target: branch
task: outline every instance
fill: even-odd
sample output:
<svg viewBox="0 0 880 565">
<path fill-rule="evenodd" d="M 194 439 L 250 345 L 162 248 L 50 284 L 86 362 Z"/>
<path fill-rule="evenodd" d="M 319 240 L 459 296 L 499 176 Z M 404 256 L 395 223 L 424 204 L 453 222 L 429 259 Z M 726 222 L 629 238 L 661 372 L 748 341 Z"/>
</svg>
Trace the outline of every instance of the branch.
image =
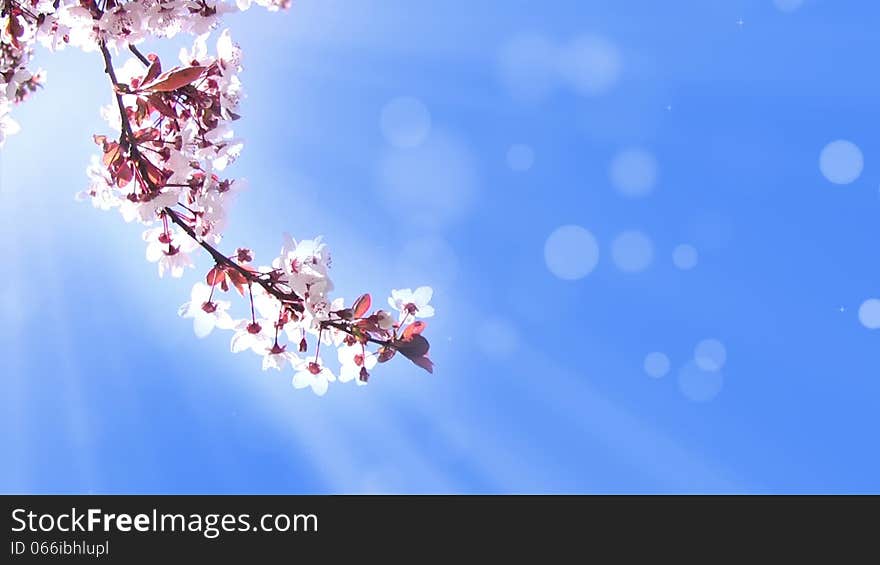
<svg viewBox="0 0 880 565">
<path fill-rule="evenodd" d="M 138 48 L 134 45 L 129 44 L 129 49 L 145 66 L 149 66 L 151 64 L 148 58 L 142 54 Z"/>
<path fill-rule="evenodd" d="M 286 303 L 294 302 L 301 303 L 302 299 L 294 291 L 286 292 L 280 289 L 270 280 L 265 280 L 260 273 L 255 273 L 233 261 L 207 242 L 197 236 L 192 227 L 186 223 L 180 215 L 170 208 L 166 207 L 160 212 L 167 216 L 174 223 L 180 227 L 195 241 L 210 254 L 217 264 L 237 271 L 249 281 L 260 285 L 271 295 Z M 122 125 L 122 141 L 127 146 L 141 173 L 142 178 L 152 191 L 157 192 L 161 189 L 150 179 L 143 156 L 140 152 L 135 141 L 134 135 L 119 88 L 119 84 L 112 63 L 112 57 L 106 45 L 102 42 L 100 47 L 105 63 L 105 71 L 112 82 Z M 148 61 L 134 46 L 130 46 L 131 50 L 136 53 L 142 61 Z"/>
<path fill-rule="evenodd" d="M 257 284 L 283 304 L 302 306 L 303 299 L 293 291 L 280 288 L 284 284 L 274 280 L 265 273 L 252 271 L 232 260 L 202 238 L 198 237 L 193 228 L 180 214 L 166 206 L 160 213 L 177 225 L 209 254 L 218 266 L 237 271 L 251 284 Z M 100 48 L 105 64 L 105 72 L 109 77 L 113 87 L 121 122 L 120 146 L 127 148 L 132 158 L 137 164 L 143 181 L 152 192 L 160 192 L 160 187 L 155 184 L 148 174 L 145 158 L 138 148 L 112 62 L 112 57 L 106 45 L 101 41 Z M 390 349 L 398 349 L 394 340 L 384 340 L 376 339 L 360 331 L 355 332 L 351 321 L 339 319 L 321 321 L 321 329 L 332 328 L 362 340 Z M 130 44 L 129 49 L 146 65 L 150 64 L 148 59 L 134 46 Z"/>
</svg>

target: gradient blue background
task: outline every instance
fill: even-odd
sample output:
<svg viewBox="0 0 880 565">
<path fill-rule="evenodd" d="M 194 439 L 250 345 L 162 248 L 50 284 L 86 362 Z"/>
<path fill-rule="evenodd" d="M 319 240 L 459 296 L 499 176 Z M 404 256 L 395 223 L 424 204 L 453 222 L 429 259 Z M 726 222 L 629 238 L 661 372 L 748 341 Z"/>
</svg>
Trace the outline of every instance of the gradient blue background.
<svg viewBox="0 0 880 565">
<path fill-rule="evenodd" d="M 375 370 L 370 387 L 333 386 L 323 399 L 290 386 L 291 373 L 261 372 L 256 356 L 228 353 L 228 334 L 199 341 L 175 312 L 201 271 L 162 281 L 143 257 L 142 229 L 72 199 L 84 186 L 92 133 L 106 131 L 96 109 L 110 99 L 98 54 L 38 52 L 49 87 L 15 112 L 24 129 L 3 148 L 0 202 L 0 387 L 0 492 L 190 493 L 531 492 L 879 492 L 880 334 L 861 326 L 856 312 L 863 300 L 880 294 L 878 158 L 880 3 L 808 0 L 794 13 L 782 13 L 771 0 L 598 2 L 299 0 L 287 15 L 254 10 L 226 21 L 245 51 L 247 98 L 237 130 L 250 143 L 230 174 L 247 177 L 253 186 L 235 205 L 226 245 L 249 244 L 263 260 L 278 252 L 283 230 L 303 238 L 324 233 L 334 252 L 334 279 L 342 296 L 427 284 L 434 286 L 437 311 L 428 328 L 437 369 L 433 377 L 400 360 Z M 510 89 L 498 68 L 506 46 L 525 32 L 562 46 L 582 33 L 598 34 L 618 47 L 622 62 L 620 79 L 602 95 L 584 96 L 564 84 L 526 100 Z M 579 281 L 560 281 L 544 265 L 547 235 L 563 224 L 580 224 L 594 233 L 602 249 L 596 270 Z M 681 392 L 676 372 L 691 360 L 696 342 L 712 337 L 728 349 L 721 391 L 708 402 L 694 402 Z M 431 114 L 431 133 L 421 149 L 391 147 L 380 129 L 380 111 L 398 95 L 419 98 Z M 660 167 L 655 191 L 645 199 L 623 199 L 608 181 L 608 165 L 617 152 L 633 145 L 652 151 Z M 445 205 L 435 223 L 416 222 L 385 196 L 383 162 L 406 161 L 406 181 L 423 194 L 424 207 Z M 865 156 L 864 173 L 850 186 L 834 186 L 819 172 L 819 151 L 839 137 L 858 143 Z M 644 273 L 621 273 L 608 249 L 615 235 L 629 228 L 643 231 L 654 241 L 654 262 Z M 505 153 L 517 142 L 534 148 L 535 165 L 525 173 L 510 170 Z M 666 352 L 673 364 L 669 375 L 653 380 L 642 369 L 643 358 L 650 351 Z M 697 268 L 682 272 L 671 263 L 672 248 L 689 242 L 701 252 Z"/>
</svg>

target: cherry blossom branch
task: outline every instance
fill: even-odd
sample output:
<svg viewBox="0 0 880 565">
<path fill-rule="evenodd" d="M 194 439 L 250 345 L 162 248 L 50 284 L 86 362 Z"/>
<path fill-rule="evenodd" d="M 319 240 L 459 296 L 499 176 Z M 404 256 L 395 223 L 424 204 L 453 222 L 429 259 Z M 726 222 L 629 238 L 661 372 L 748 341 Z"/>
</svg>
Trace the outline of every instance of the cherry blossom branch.
<svg viewBox="0 0 880 565">
<path fill-rule="evenodd" d="M 149 66 L 150 62 L 148 58 L 144 55 L 141 52 L 135 45 L 130 44 L 129 49 L 145 66 Z"/>
<path fill-rule="evenodd" d="M 102 210 L 117 209 L 127 222 L 136 221 L 149 227 L 144 233 L 146 259 L 157 264 L 159 276 L 181 277 L 185 269 L 194 266 L 189 254 L 200 248 L 212 258 L 214 265 L 192 288 L 190 300 L 178 309 L 179 316 L 192 319 L 196 335 L 203 338 L 216 328 L 234 332 L 229 344 L 233 353 L 250 350 L 262 357 L 263 370 L 289 365 L 296 371 L 291 384 L 296 388 L 311 387 L 316 394 L 325 394 L 328 383 L 338 379 L 319 356 L 333 345 L 340 364 L 338 380 L 366 383 L 371 367 L 399 353 L 427 371 L 432 371 L 428 342 L 421 335 L 426 323 L 416 319 L 433 316 L 430 287 L 392 290 L 388 302 L 393 313 L 372 307 L 371 295 L 365 293 L 348 306 L 342 298 L 331 298 L 330 255 L 321 237 L 298 241 L 286 235 L 281 251 L 267 266 L 252 267 L 253 251 L 242 246 L 229 256 L 218 249 L 228 217 L 228 207 L 243 181 L 226 177 L 223 171 L 238 157 L 243 144 L 232 132 L 243 94 L 241 52 L 227 28 L 216 37 L 216 51 L 209 55 L 207 41 L 225 13 L 247 10 L 253 3 L 274 12 L 288 8 L 291 0 L 0 0 L 0 146 L 21 128 L 10 116 L 10 109 L 41 87 L 46 75 L 27 70 L 35 44 L 53 51 L 75 46 L 89 52 L 99 49 L 115 100 L 103 116 L 119 133 L 118 139 L 94 135 L 102 154 L 94 155 L 87 171 L 90 186 L 78 195 Z M 168 38 L 184 32 L 195 37 L 191 50 L 181 51 L 181 65 L 164 71 L 158 55 L 142 53 L 135 45 L 150 38 Z M 234 318 L 227 311 L 232 303 L 222 298 L 232 287 L 249 303 L 248 317 Z M 144 67 L 142 74 L 128 65 L 115 69 L 112 54 L 128 50 Z M 307 334 L 317 339 L 311 358 L 300 357 L 309 349 Z M 378 345 L 378 351 L 368 351 L 366 345 Z"/>
<path fill-rule="evenodd" d="M 321 331 L 331 328 L 347 335 L 355 341 L 364 344 L 370 343 L 380 346 L 380 361 L 389 360 L 398 350 L 417 364 L 430 371 L 433 366 L 426 356 L 428 349 L 427 341 L 419 335 L 424 327 L 423 322 L 416 322 L 399 335 L 403 323 L 418 308 L 408 303 L 406 312 L 399 324 L 385 324 L 381 311 L 366 318 L 365 311 L 355 315 L 359 308 L 357 304 L 351 309 L 329 313 L 337 318 L 322 320 L 319 325 Z M 192 226 L 170 207 L 164 207 L 160 213 L 179 227 L 211 256 L 218 267 L 235 270 L 251 284 L 256 283 L 282 304 L 282 315 L 285 304 L 302 313 L 303 299 L 293 291 L 280 288 L 283 284 L 273 279 L 272 274 L 249 270 L 228 257 L 202 238 L 198 237 Z M 109 50 L 102 41 L 100 48 L 105 64 L 105 70 L 112 83 L 122 126 L 120 144 L 127 148 L 141 172 L 141 176 L 152 191 L 157 192 L 161 189 L 152 181 L 148 171 L 146 159 L 139 151 L 135 135 L 122 96 L 123 87 L 117 79 Z M 141 62 L 148 66 L 152 61 L 133 46 L 128 47 Z M 389 339 L 375 338 L 375 334 L 391 334 Z M 370 304 L 369 294 L 358 300 L 360 304 L 366 297 L 366 309 Z M 276 324 L 274 347 L 278 348 Z M 253 297 L 251 293 L 251 305 L 253 310 Z M 318 345 L 320 347 L 320 331 Z"/>
<path fill-rule="evenodd" d="M 170 220 L 181 228 L 213 258 L 216 264 L 236 271 L 250 282 L 258 284 L 268 293 L 284 303 L 299 303 L 303 300 L 293 292 L 284 292 L 269 280 L 264 279 L 262 274 L 248 270 L 222 253 L 202 238 L 197 237 L 195 231 L 171 208 L 166 207 L 162 211 Z M 151 179 L 142 155 L 137 146 L 129 117 L 120 91 L 120 87 L 112 61 L 112 57 L 105 43 L 101 42 L 100 48 L 105 64 L 105 72 L 109 77 L 112 84 L 122 126 L 121 145 L 127 146 L 134 160 L 140 168 L 142 177 L 153 191 L 160 190 Z M 149 66 L 149 60 L 138 51 L 136 47 L 130 46 L 131 51 L 136 53 L 139 59 Z"/>
</svg>

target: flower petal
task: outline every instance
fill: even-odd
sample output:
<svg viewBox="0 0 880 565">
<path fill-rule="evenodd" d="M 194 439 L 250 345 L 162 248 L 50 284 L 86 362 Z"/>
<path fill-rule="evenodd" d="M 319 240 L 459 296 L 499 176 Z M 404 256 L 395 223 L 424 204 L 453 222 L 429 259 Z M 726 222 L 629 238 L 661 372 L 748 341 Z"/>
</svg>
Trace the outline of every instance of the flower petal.
<svg viewBox="0 0 880 565">
<path fill-rule="evenodd" d="M 416 289 L 412 296 L 413 302 L 414 302 L 421 307 L 423 305 L 427 305 L 430 301 L 433 295 L 433 289 L 428 286 L 423 286 Z"/>
</svg>

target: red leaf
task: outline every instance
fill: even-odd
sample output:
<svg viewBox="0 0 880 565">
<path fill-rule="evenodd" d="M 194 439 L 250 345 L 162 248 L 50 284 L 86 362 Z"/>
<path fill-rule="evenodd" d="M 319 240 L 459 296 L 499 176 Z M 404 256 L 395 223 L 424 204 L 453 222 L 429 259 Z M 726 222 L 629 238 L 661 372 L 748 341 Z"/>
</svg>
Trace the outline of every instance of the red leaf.
<svg viewBox="0 0 880 565">
<path fill-rule="evenodd" d="M 148 177 L 153 189 L 159 189 L 163 187 L 167 178 L 166 174 L 149 160 L 145 160 Z"/>
<path fill-rule="evenodd" d="M 148 55 L 148 59 L 151 60 L 151 64 L 147 71 L 146 75 L 143 77 L 142 84 L 148 83 L 152 81 L 158 77 L 161 72 L 161 63 L 158 57 L 154 54 Z"/>
<path fill-rule="evenodd" d="M 226 275 L 224 270 L 221 266 L 216 266 L 209 270 L 206 276 L 206 283 L 211 286 L 219 284 L 226 279 Z"/>
<path fill-rule="evenodd" d="M 403 355 L 412 360 L 423 356 L 427 354 L 429 350 L 429 342 L 423 337 L 417 334 L 412 336 L 407 340 L 394 342 L 394 347 Z"/>
<path fill-rule="evenodd" d="M 414 359 L 410 359 L 413 363 L 430 373 L 433 374 L 433 363 L 428 357 L 424 356 Z"/>
<path fill-rule="evenodd" d="M 247 278 L 241 273 L 237 270 L 233 269 L 228 269 L 226 272 L 229 279 L 235 287 L 239 294 L 243 296 L 246 285 L 247 287 L 248 282 Z"/>
<path fill-rule="evenodd" d="M 150 127 L 152 128 L 145 128 L 138 131 L 134 134 L 134 139 L 137 144 L 140 144 L 146 141 L 153 141 L 160 138 L 160 133 L 158 129 Z"/>
<path fill-rule="evenodd" d="M 151 92 L 170 92 L 191 84 L 201 77 L 206 67 L 202 66 L 192 66 L 190 67 L 176 68 L 166 72 L 161 75 L 154 81 L 149 84 L 142 85 L 139 90 Z"/>
<path fill-rule="evenodd" d="M 7 24 L 7 32 L 11 38 L 12 45 L 20 50 L 21 45 L 18 39 L 24 35 L 25 29 L 19 20 L 17 15 L 11 15 Z"/>
<path fill-rule="evenodd" d="M 147 97 L 151 105 L 156 111 L 165 116 L 174 119 L 178 117 L 173 108 L 168 104 L 165 101 L 159 93 L 150 93 Z"/>
<path fill-rule="evenodd" d="M 123 161 L 116 172 L 116 183 L 119 188 L 121 188 L 128 184 L 132 180 L 133 174 L 133 169 L 131 165 L 128 161 Z"/>
<path fill-rule="evenodd" d="M 396 354 L 396 350 L 394 348 L 386 347 L 381 347 L 378 351 L 378 355 L 377 360 L 380 364 L 386 362 L 392 358 Z"/>
<path fill-rule="evenodd" d="M 103 149 L 104 153 L 103 160 L 104 165 L 109 167 L 112 163 L 116 160 L 120 153 L 119 148 L 119 144 L 116 142 L 105 143 L 107 142 L 105 140 L 103 144 Z"/>
<path fill-rule="evenodd" d="M 417 334 L 413 334 L 406 340 L 394 342 L 394 346 L 405 356 L 416 365 L 433 374 L 433 363 L 427 356 L 429 349 L 429 343 L 425 338 Z"/>
<path fill-rule="evenodd" d="M 424 321 L 416 321 L 411 324 L 403 331 L 401 339 L 404 341 L 408 341 L 412 339 L 413 336 L 419 335 L 423 332 L 427 325 Z"/>
<path fill-rule="evenodd" d="M 137 125 L 141 125 L 146 117 L 149 115 L 149 109 L 148 105 L 145 100 L 141 98 L 137 98 L 136 103 L 137 109 L 135 113 L 135 122 Z"/>
<path fill-rule="evenodd" d="M 371 297 L 369 294 L 365 294 L 358 298 L 355 302 L 352 308 L 354 317 L 357 318 L 361 318 L 368 312 L 371 305 Z"/>
</svg>

